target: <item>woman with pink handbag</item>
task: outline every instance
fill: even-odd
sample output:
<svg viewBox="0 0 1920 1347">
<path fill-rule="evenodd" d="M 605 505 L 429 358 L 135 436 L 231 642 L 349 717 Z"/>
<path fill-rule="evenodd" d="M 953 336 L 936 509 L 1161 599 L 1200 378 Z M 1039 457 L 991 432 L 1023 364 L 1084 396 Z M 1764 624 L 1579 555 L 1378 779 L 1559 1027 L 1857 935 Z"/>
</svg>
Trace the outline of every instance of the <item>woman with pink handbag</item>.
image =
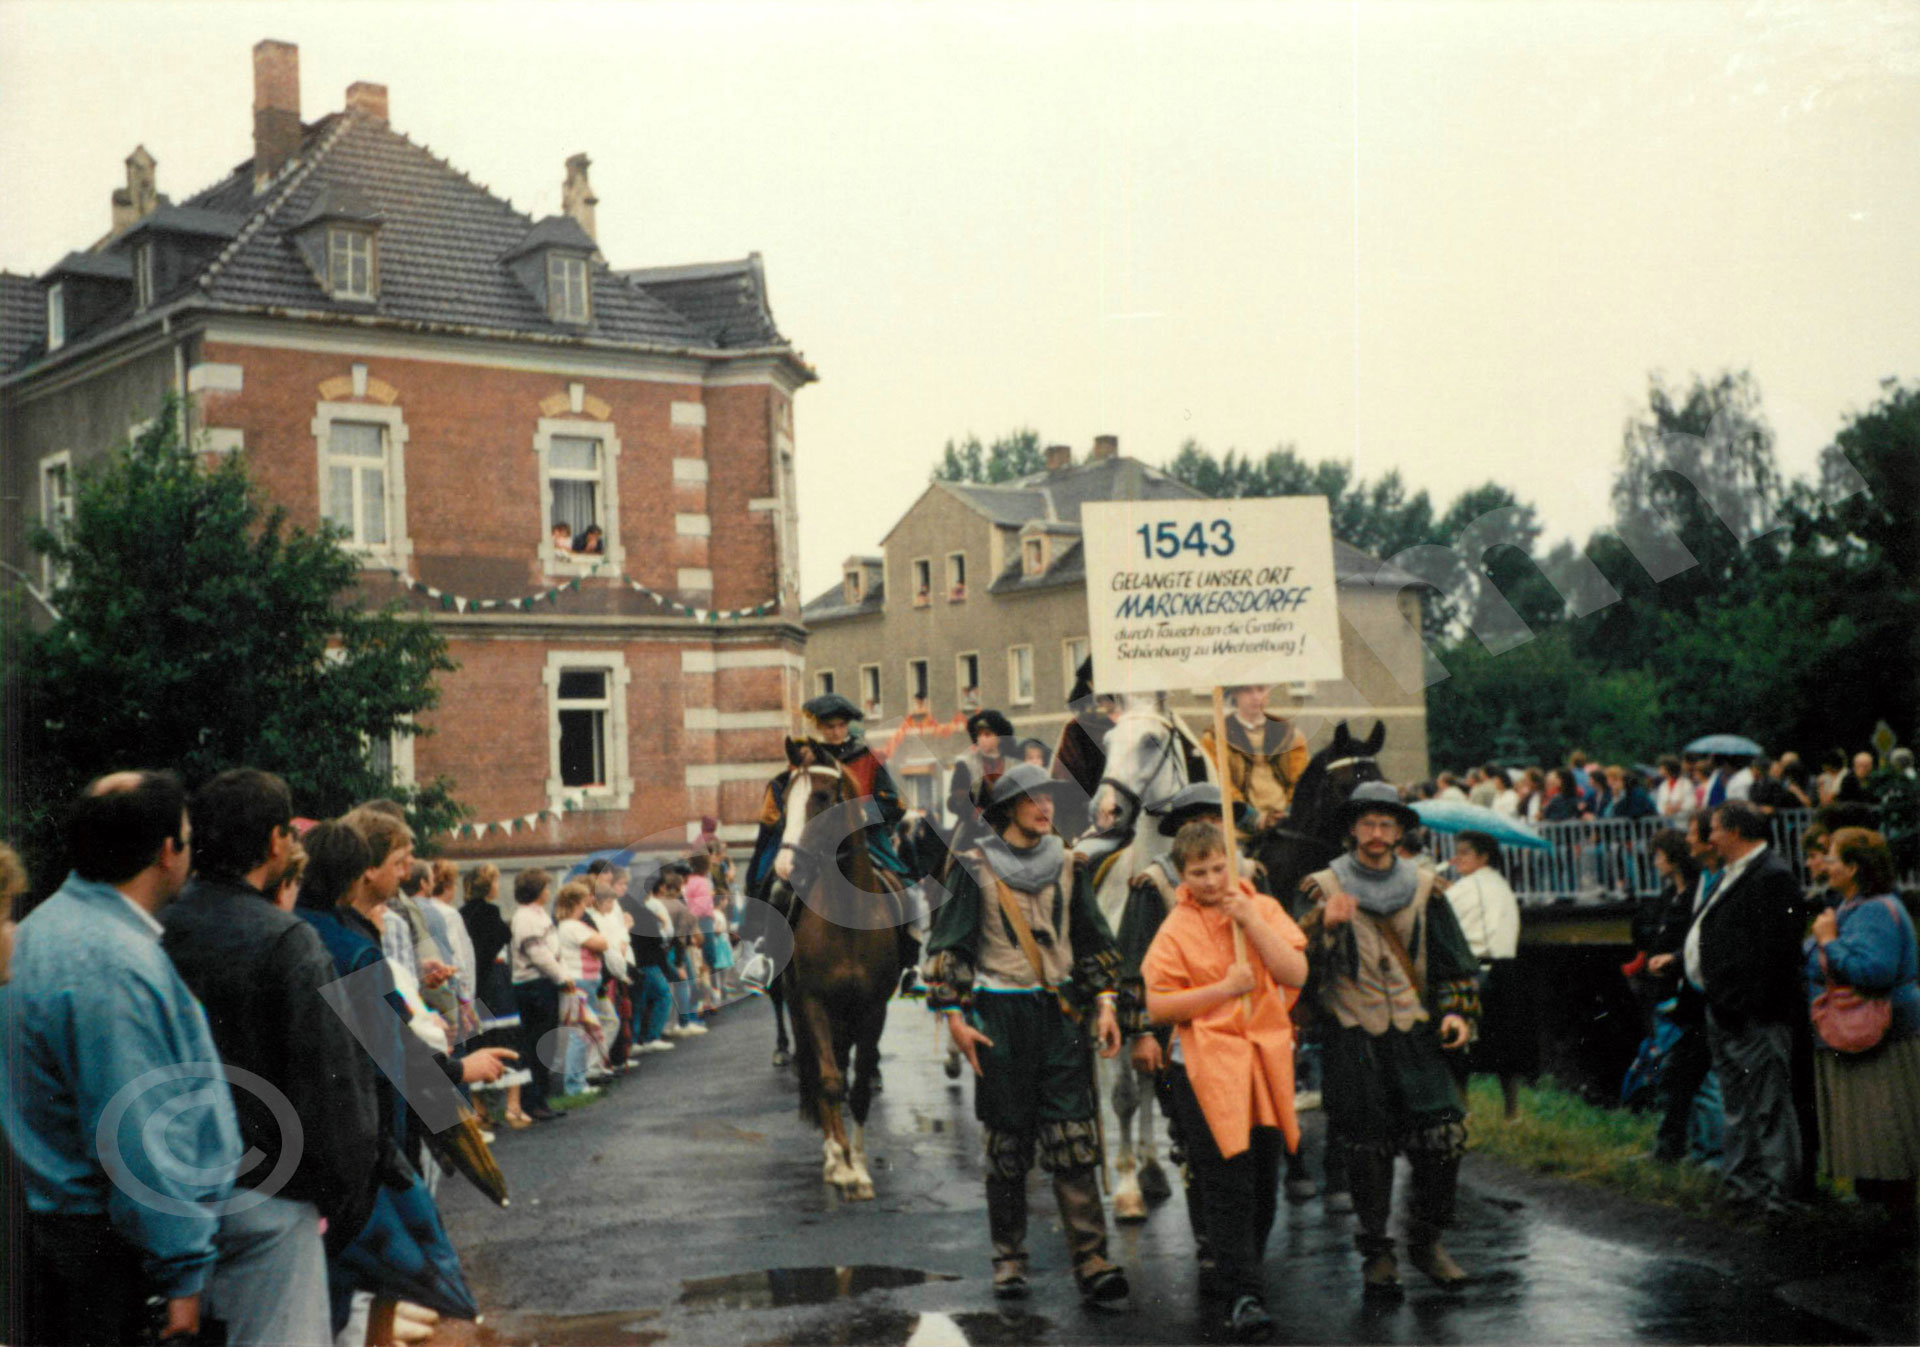
<svg viewBox="0 0 1920 1347">
<path fill-rule="evenodd" d="M 1815 918 L 1807 944 L 1806 977 L 1817 1048 L 1815 1066 L 1821 1166 L 1830 1176 L 1851 1178 L 1859 1198 L 1882 1205 L 1903 1237 L 1913 1237 L 1916 1224 L 1916 1176 L 1920 1176 L 1920 952 L 1912 919 L 1895 893 L 1895 866 L 1882 835 L 1862 828 L 1844 828 L 1830 837 L 1826 871 L 1840 902 Z"/>
</svg>

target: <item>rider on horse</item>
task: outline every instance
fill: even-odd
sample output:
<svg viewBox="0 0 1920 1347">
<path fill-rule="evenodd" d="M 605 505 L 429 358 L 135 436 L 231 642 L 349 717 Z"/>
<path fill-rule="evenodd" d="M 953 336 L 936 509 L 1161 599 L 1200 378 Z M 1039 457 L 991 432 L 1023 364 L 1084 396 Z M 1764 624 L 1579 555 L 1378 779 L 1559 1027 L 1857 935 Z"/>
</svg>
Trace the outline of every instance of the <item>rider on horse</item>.
<svg viewBox="0 0 1920 1347">
<path fill-rule="evenodd" d="M 1289 719 L 1266 709 L 1268 688 L 1257 685 L 1242 685 L 1225 689 L 1234 711 L 1226 720 L 1226 771 L 1231 777 L 1236 799 L 1248 803 L 1256 813 L 1254 832 L 1267 831 L 1288 813 L 1292 791 L 1311 758 L 1306 739 Z M 1218 771 L 1222 758 L 1210 729 L 1202 735 L 1202 746 Z"/>
<path fill-rule="evenodd" d="M 1015 730 L 1008 718 L 996 709 L 981 709 L 968 717 L 965 728 L 973 746 L 955 760 L 950 781 L 947 806 L 957 821 L 950 845 L 955 851 L 966 850 L 978 842 L 985 829 L 977 820 L 986 792 L 1014 761 L 1006 753 L 1015 746 Z"/>
<path fill-rule="evenodd" d="M 1107 1232 L 1097 1173 L 1101 1149 L 1093 1075 L 1082 1023 L 1093 1008 L 1100 1051 L 1111 1058 L 1121 1045 L 1113 988 L 1118 959 L 1107 927 L 1095 906 L 1085 874 L 1053 831 L 1053 797 L 1066 787 L 1032 764 L 1011 766 L 988 793 L 986 821 L 992 831 L 959 858 L 947 880 L 950 896 L 935 914 L 926 971 L 929 1007 L 946 1015 L 950 1036 L 977 1076 L 975 1111 L 986 1133 L 988 1209 L 996 1296 L 1009 1299 L 1028 1293 L 1026 1176 L 1035 1159 L 1051 1176 L 1080 1294 L 1091 1305 L 1114 1307 L 1129 1294 L 1124 1272 L 1107 1259 Z"/>
<path fill-rule="evenodd" d="M 1070 844 L 1086 832 L 1091 822 L 1090 804 L 1098 790 L 1105 768 L 1105 740 L 1113 725 L 1117 707 L 1113 698 L 1094 693 L 1092 662 L 1090 655 L 1079 664 L 1066 706 L 1074 715 L 1063 727 L 1052 757 L 1051 774 L 1054 779 L 1075 784 L 1078 792 L 1066 793 L 1057 805 L 1056 829 Z"/>
</svg>

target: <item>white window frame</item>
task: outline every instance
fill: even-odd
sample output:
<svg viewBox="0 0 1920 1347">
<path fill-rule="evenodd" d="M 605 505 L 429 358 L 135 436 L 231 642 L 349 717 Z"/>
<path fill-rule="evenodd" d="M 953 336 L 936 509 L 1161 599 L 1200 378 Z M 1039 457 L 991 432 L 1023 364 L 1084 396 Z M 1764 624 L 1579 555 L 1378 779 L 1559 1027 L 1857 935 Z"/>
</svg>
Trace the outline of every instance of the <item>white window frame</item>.
<svg viewBox="0 0 1920 1347">
<path fill-rule="evenodd" d="M 884 715 L 883 707 L 881 666 L 877 664 L 865 664 L 860 666 L 859 679 L 860 708 L 865 715 L 878 719 Z M 872 697 L 867 696 L 871 686 Z"/>
<path fill-rule="evenodd" d="M 1007 653 L 1008 699 L 1010 705 L 1031 705 L 1034 701 L 1034 677 L 1033 648 L 1031 643 L 1009 646 Z M 1027 685 L 1025 695 L 1021 695 L 1018 676 L 1019 662 L 1017 658 L 1024 651 Z"/>
<path fill-rule="evenodd" d="M 947 598 L 950 603 L 964 601 L 966 597 L 966 555 L 963 550 L 947 553 L 946 562 Z"/>
<path fill-rule="evenodd" d="M 136 310 L 145 310 L 153 304 L 155 297 L 154 257 L 156 248 L 149 238 L 136 244 L 133 251 L 133 275 Z"/>
<path fill-rule="evenodd" d="M 814 675 L 814 695 L 818 696 L 831 695 L 835 690 L 835 674 L 833 670 L 817 670 Z"/>
<path fill-rule="evenodd" d="M 388 737 L 389 783 L 411 789 L 417 784 L 415 756 L 415 735 L 404 730 L 396 730 Z M 341 646 L 331 646 L 324 651 L 324 659 L 330 664 L 345 664 L 346 652 Z M 373 741 L 369 735 L 360 735 L 363 754 L 372 768 Z"/>
<path fill-rule="evenodd" d="M 546 270 L 549 317 L 558 322 L 585 324 L 591 321 L 590 267 L 588 259 L 576 253 L 550 250 L 546 259 Z M 577 310 L 573 302 L 578 298 Z"/>
<path fill-rule="evenodd" d="M 74 508 L 74 484 L 71 451 L 62 450 L 40 459 L 38 473 L 39 515 L 42 526 L 64 538 L 66 526 L 70 526 Z M 64 482 L 64 511 L 57 523 L 51 516 L 48 485 L 56 469 Z M 58 568 L 51 557 L 43 555 L 41 559 L 42 586 L 49 591 L 65 581 L 65 573 Z"/>
<path fill-rule="evenodd" d="M 1075 675 L 1080 663 L 1091 651 L 1090 638 L 1086 636 L 1064 638 L 1062 643 L 1063 665 L 1063 688 L 1071 689 L 1075 680 Z M 1075 657 L 1076 644 L 1080 647 L 1080 658 Z"/>
<path fill-rule="evenodd" d="M 976 698 L 981 697 L 980 684 L 980 657 L 978 651 L 962 651 L 955 656 L 956 705 L 963 701 L 970 686 L 974 691 Z M 967 660 L 973 660 L 972 678 L 968 679 Z"/>
<path fill-rule="evenodd" d="M 558 809 L 568 796 L 580 797 L 586 810 L 625 810 L 631 806 L 634 784 L 630 774 L 627 696 L 631 675 L 621 650 L 569 650 L 548 652 L 542 679 L 546 688 L 549 736 L 549 773 L 546 786 L 550 807 Z M 569 787 L 562 784 L 559 682 L 563 672 L 596 671 L 607 673 L 607 703 L 604 727 L 607 782 L 595 787 Z"/>
<path fill-rule="evenodd" d="M 931 704 L 931 663 L 927 657 L 907 659 L 905 664 L 906 674 L 906 697 L 909 705 L 918 697 L 926 700 Z M 921 672 L 920 685 L 922 690 L 916 693 L 916 666 Z"/>
<path fill-rule="evenodd" d="M 406 531 L 405 451 L 409 433 L 400 407 L 363 403 L 320 402 L 310 428 L 315 439 L 318 486 L 318 517 L 325 520 L 329 495 L 329 444 L 333 421 L 380 423 L 385 429 L 387 542 L 383 545 L 363 544 L 347 539 L 341 545 L 362 558 L 369 568 L 380 564 L 404 566 L 413 555 L 413 544 Z"/>
<path fill-rule="evenodd" d="M 533 442 L 539 482 L 539 551 L 544 572 L 548 577 L 563 578 L 596 573 L 614 575 L 625 573 L 625 553 L 621 542 L 618 471 L 621 443 L 613 423 L 569 418 L 539 418 Z M 598 520 L 603 532 L 603 554 L 599 559 L 558 552 L 552 543 L 553 498 L 550 462 L 553 437 L 598 439 L 601 445 Z"/>
<path fill-rule="evenodd" d="M 47 288 L 46 297 L 47 350 L 51 352 L 57 350 L 65 344 L 67 339 L 64 283 L 56 281 Z"/>
<path fill-rule="evenodd" d="M 932 605 L 934 593 L 932 583 L 934 576 L 930 557 L 921 557 L 910 560 L 910 573 L 912 577 L 912 602 L 914 607 L 927 607 Z M 924 587 L 919 583 L 923 573 L 926 581 Z"/>
<path fill-rule="evenodd" d="M 328 292 L 332 298 L 342 300 L 373 300 L 377 293 L 375 237 L 371 230 L 335 224 L 326 229 L 326 247 Z M 358 289 L 353 284 L 354 267 L 360 252 L 364 252 L 364 286 Z"/>
</svg>

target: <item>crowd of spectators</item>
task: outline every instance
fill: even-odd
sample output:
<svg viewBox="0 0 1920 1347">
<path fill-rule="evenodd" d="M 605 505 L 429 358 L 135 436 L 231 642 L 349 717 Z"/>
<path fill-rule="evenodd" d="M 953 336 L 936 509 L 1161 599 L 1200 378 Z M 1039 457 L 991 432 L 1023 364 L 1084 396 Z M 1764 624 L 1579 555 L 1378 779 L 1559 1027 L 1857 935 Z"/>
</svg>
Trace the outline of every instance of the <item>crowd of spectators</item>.
<svg viewBox="0 0 1920 1347">
<path fill-rule="evenodd" d="M 0 1027 L 7 1034 L 9 1078 L 0 1113 L 8 1149 L 4 1341 L 113 1344 L 160 1340 L 354 1346 L 427 1337 L 435 1312 L 407 1302 L 404 1247 L 453 1255 L 433 1200 L 443 1173 L 454 1172 L 450 1136 L 555 1120 L 635 1068 L 638 1058 L 707 1031 L 703 1020 L 734 991 L 733 926 L 738 911 L 732 864 L 710 827 L 691 856 L 654 863 L 642 894 L 629 894 L 627 868 L 597 859 L 561 885 L 537 868 L 513 876 L 509 919 L 497 867 L 420 861 L 402 808 L 373 800 L 332 821 L 297 819 L 284 781 L 244 767 L 218 774 L 190 794 L 170 772 L 121 772 L 96 780 L 70 808 L 65 839 L 73 870 L 48 898 L 22 913 L 28 880 L 14 851 L 0 844 Z"/>
</svg>

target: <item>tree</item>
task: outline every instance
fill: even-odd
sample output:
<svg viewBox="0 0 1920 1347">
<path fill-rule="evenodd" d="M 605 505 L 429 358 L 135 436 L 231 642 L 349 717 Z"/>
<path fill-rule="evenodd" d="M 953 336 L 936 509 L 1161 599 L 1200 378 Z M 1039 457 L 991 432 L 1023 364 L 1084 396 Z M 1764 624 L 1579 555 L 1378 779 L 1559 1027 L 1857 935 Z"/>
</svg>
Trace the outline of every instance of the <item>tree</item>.
<svg viewBox="0 0 1920 1347">
<path fill-rule="evenodd" d="M 245 764 L 285 776 L 301 813 L 327 818 L 375 795 L 400 798 L 422 838 L 444 829 L 466 814 L 443 777 L 417 789 L 399 786 L 374 770 L 367 747 L 400 732 L 425 735 L 416 718 L 437 703 L 436 674 L 456 668 L 439 633 L 395 604 L 370 610 L 355 596 L 360 563 L 341 548 L 330 524 L 316 534 L 289 528 L 283 508 L 263 508 L 237 454 L 210 466 L 178 444 L 174 405 L 134 442 L 79 478 L 73 519 L 59 535 L 38 528 L 31 541 L 62 576 L 51 597 L 59 619 L 40 632 L 16 626 L 17 778 L 23 785 L 22 835 L 36 859 L 35 874 L 57 878 L 54 818 L 85 782 L 106 771 L 135 766 L 172 768 L 192 787 L 222 769 Z"/>
<path fill-rule="evenodd" d="M 1004 434 L 985 446 L 976 435 L 969 434 L 962 443 L 949 439 L 933 475 L 936 480 L 993 484 L 1015 480 L 1044 470 L 1046 465 L 1040 434 L 1031 428 L 1020 428 Z"/>
</svg>

